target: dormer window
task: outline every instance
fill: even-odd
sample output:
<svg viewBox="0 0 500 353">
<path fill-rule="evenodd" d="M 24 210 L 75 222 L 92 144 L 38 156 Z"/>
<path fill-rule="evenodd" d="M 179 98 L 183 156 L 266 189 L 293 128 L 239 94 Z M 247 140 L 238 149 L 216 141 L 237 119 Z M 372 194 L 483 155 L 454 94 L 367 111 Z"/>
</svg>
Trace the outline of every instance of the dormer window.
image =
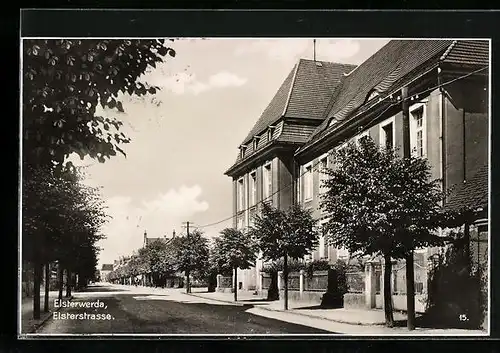
<svg viewBox="0 0 500 353">
<path fill-rule="evenodd" d="M 337 119 L 333 118 L 332 118 L 329 123 L 329 127 L 330 127 L 334 125 L 338 122 Z"/>
<path fill-rule="evenodd" d="M 253 142 L 253 149 L 254 151 L 257 150 L 260 139 L 260 137 L 254 137 Z"/>
<path fill-rule="evenodd" d="M 245 153 L 247 146 L 243 145 L 241 146 L 240 147 L 240 158 L 244 158 Z"/>
<path fill-rule="evenodd" d="M 274 126 L 270 126 L 268 129 L 267 133 L 267 137 L 268 141 L 271 141 L 272 140 L 275 129 L 275 127 Z"/>
<path fill-rule="evenodd" d="M 367 101 L 369 101 L 374 98 L 378 96 L 380 94 L 376 91 L 372 91 L 369 95 Z"/>
</svg>

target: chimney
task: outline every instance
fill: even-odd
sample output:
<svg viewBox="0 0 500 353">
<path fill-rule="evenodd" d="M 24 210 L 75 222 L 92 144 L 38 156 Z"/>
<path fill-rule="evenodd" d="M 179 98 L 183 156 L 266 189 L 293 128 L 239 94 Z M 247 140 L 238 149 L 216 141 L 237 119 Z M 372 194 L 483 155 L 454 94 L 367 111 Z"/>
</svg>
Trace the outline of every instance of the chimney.
<svg viewBox="0 0 500 353">
<path fill-rule="evenodd" d="M 176 234 L 175 229 L 174 229 L 172 234 L 172 238 L 175 238 Z"/>
</svg>

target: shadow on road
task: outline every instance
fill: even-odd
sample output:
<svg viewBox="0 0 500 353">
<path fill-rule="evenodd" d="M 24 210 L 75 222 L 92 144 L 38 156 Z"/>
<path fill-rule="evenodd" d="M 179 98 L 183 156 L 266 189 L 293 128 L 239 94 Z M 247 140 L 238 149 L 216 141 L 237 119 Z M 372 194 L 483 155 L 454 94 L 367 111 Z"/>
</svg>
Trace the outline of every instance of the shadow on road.
<svg viewBox="0 0 500 353">
<path fill-rule="evenodd" d="M 94 286 L 89 286 L 85 288 L 79 290 L 77 291 L 81 293 L 88 292 L 127 292 L 128 290 L 123 289 L 119 289 L 115 287 L 113 287 L 102 285 L 92 285 Z"/>
</svg>

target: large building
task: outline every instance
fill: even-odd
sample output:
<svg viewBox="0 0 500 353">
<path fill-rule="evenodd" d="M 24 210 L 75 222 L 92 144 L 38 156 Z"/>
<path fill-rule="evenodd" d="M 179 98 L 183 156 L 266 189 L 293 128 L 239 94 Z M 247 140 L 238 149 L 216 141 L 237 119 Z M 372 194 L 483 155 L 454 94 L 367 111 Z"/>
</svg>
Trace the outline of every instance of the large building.
<svg viewBox="0 0 500 353">
<path fill-rule="evenodd" d="M 488 187 L 489 129 L 488 100 L 489 42 L 477 40 L 392 40 L 359 66 L 307 60 L 300 60 L 283 83 L 267 108 L 239 147 L 238 159 L 225 173 L 233 179 L 234 227 L 244 228 L 250 225 L 261 201 L 271 202 L 277 208 L 286 208 L 294 201 L 311 210 L 320 223 L 327 221 L 320 208 L 321 180 L 327 176 L 321 171 L 330 165 L 329 155 L 348 141 L 368 136 L 385 146 L 401 147 L 403 135 L 401 93 L 403 87 L 407 87 L 410 101 L 410 142 L 413 153 L 429 160 L 433 178 L 440 179 L 445 190 L 455 190 L 446 207 L 458 207 L 466 203 L 478 202 L 477 223 L 468 225 L 473 228 L 479 225 L 483 235 L 487 226 Z M 327 259 L 333 262 L 349 255 L 345 250 L 331 248 L 321 237 L 319 247 L 310 255 L 311 259 Z M 255 269 L 242 271 L 243 288 L 252 289 L 256 284 L 256 277 L 262 264 L 258 263 Z M 425 249 L 417 252 L 416 259 L 423 259 L 429 250 Z M 475 192 L 464 190 L 464 184 Z"/>
</svg>

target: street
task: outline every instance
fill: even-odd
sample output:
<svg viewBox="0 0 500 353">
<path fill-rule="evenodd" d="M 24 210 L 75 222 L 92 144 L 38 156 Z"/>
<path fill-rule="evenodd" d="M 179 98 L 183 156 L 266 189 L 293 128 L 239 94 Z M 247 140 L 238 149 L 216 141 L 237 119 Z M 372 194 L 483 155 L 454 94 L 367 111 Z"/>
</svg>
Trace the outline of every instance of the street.
<svg viewBox="0 0 500 353">
<path fill-rule="evenodd" d="M 73 307 L 63 307 L 38 330 L 38 334 L 104 334 L 125 333 L 156 334 L 295 334 L 325 334 L 330 332 L 259 316 L 248 313 L 249 306 L 237 306 L 195 297 L 183 293 L 178 289 L 159 289 L 139 287 L 130 287 L 100 284 L 91 286 L 84 291 L 76 293 L 70 304 L 64 303 Z"/>
</svg>

